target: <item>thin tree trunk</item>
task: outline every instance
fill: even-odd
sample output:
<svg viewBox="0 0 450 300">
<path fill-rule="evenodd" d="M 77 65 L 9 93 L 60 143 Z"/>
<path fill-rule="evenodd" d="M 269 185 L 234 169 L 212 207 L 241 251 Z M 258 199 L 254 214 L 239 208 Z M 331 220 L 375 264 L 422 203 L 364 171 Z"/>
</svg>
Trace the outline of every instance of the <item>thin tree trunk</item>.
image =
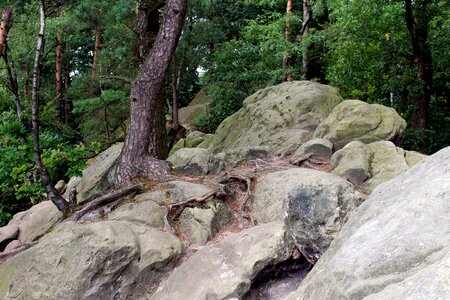
<svg viewBox="0 0 450 300">
<path fill-rule="evenodd" d="M 156 112 L 160 113 L 159 108 L 163 106 L 163 102 L 160 97 L 160 93 L 164 83 L 166 74 L 181 33 L 187 9 L 187 0 L 168 0 L 164 16 L 164 20 L 162 24 L 152 49 L 141 68 L 139 73 L 133 84 L 130 96 L 130 125 L 121 156 L 117 171 L 117 183 L 122 184 L 126 183 L 137 177 L 146 178 L 152 180 L 158 180 L 168 176 L 170 172 L 169 164 L 165 161 L 156 159 L 151 150 L 159 147 L 153 142 L 159 142 L 154 139 L 157 125 L 153 120 L 157 120 Z M 166 143 L 162 146 L 166 147 Z"/>
<path fill-rule="evenodd" d="M 102 29 L 99 27 L 97 27 L 95 37 L 95 43 L 93 55 L 93 60 L 91 70 L 91 76 L 92 78 L 96 76 L 97 72 L 97 64 L 99 52 L 101 45 L 101 33 Z"/>
<path fill-rule="evenodd" d="M 312 12 L 308 2 L 308 0 L 303 0 L 303 14 L 302 33 L 301 31 L 303 43 L 306 37 L 307 37 L 309 29 L 309 25 L 311 17 Z M 303 69 L 302 71 L 306 79 L 310 79 L 309 76 L 309 64 L 310 60 L 309 56 L 308 47 L 305 45 L 302 50 L 302 63 Z"/>
<path fill-rule="evenodd" d="M 7 44 L 6 44 L 4 49 L 3 55 L 5 62 L 6 67 L 7 69 L 8 77 L 10 84 L 10 90 L 15 102 L 16 110 L 19 120 L 21 120 L 22 114 L 23 109 L 20 100 L 18 86 L 18 81 L 14 71 L 14 66 L 9 56 L 9 50 Z"/>
<path fill-rule="evenodd" d="M 0 55 L 2 55 L 4 47 L 5 47 L 7 40 L 7 36 L 10 28 L 12 15 L 12 10 L 8 8 L 3 11 L 2 18 L 0 25 Z"/>
<path fill-rule="evenodd" d="M 178 94 L 177 96 L 178 88 L 178 78 L 176 66 L 176 57 L 174 53 L 172 61 L 172 115 L 173 127 L 176 133 L 176 130 L 177 132 L 179 128 L 178 111 Z"/>
<path fill-rule="evenodd" d="M 285 33 L 285 40 L 288 44 L 292 42 L 292 37 L 290 32 L 291 30 L 291 21 L 290 19 L 292 11 L 292 0 L 287 0 L 286 14 Z M 290 53 L 286 53 L 283 59 L 283 75 L 282 80 L 283 82 L 292 80 L 292 73 L 288 72 L 287 70 L 292 67 L 292 57 L 288 54 Z"/>
<path fill-rule="evenodd" d="M 425 152 L 427 148 L 427 142 L 426 131 L 428 124 L 428 113 L 430 100 L 432 91 L 433 77 L 433 73 L 431 49 L 429 44 L 428 37 L 429 22 L 431 18 L 427 6 L 432 1 L 426 0 L 414 1 L 414 9 L 413 9 L 411 0 L 405 0 L 405 14 L 406 24 L 411 37 L 411 41 L 413 52 L 413 63 L 419 73 L 419 77 L 415 85 L 421 90 L 412 96 L 412 102 L 414 106 L 412 125 L 414 131 L 423 137 L 423 141 L 421 144 L 421 150 Z"/>
<path fill-rule="evenodd" d="M 25 65 L 25 74 L 26 72 L 24 83 L 24 95 L 25 99 L 29 99 L 29 94 L 30 76 L 30 70 L 29 65 L 27 62 Z"/>
<path fill-rule="evenodd" d="M 44 0 L 39 0 L 40 24 L 39 38 L 37 43 L 33 74 L 32 103 L 32 136 L 34 156 L 37 169 L 47 191 L 49 199 L 54 203 L 57 208 L 65 214 L 68 212 L 68 204 L 61 196 L 55 188 L 50 179 L 50 176 L 41 159 L 39 137 L 39 110 L 40 74 L 40 65 L 45 43 L 45 19 Z"/>
<path fill-rule="evenodd" d="M 61 33 L 57 33 L 56 59 L 55 71 L 56 87 L 56 121 L 62 123 L 63 114 L 62 93 L 63 89 L 62 76 L 62 37 Z"/>
<path fill-rule="evenodd" d="M 108 121 L 108 117 L 107 108 L 105 105 L 104 110 L 104 118 L 105 128 L 107 140 L 107 144 L 110 144 L 111 140 L 111 136 L 110 129 Z"/>
<path fill-rule="evenodd" d="M 66 46 L 66 62 L 65 71 L 64 90 L 65 88 L 66 92 L 70 85 L 70 68 L 71 52 L 71 48 L 69 43 L 67 43 Z M 72 108 L 71 104 L 73 103 L 69 101 L 68 101 L 67 97 L 65 97 L 64 102 L 64 120 L 67 125 L 69 122 L 69 114 Z"/>
</svg>

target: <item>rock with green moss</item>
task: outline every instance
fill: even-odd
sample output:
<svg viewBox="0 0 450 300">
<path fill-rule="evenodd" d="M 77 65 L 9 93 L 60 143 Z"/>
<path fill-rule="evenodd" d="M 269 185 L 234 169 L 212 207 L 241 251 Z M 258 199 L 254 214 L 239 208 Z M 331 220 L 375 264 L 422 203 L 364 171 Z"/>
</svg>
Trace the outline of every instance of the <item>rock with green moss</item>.
<svg viewBox="0 0 450 300">
<path fill-rule="evenodd" d="M 403 138 L 404 132 L 406 128 L 406 121 L 392 108 L 377 104 L 369 104 L 365 102 L 357 100 L 346 100 L 336 107 L 326 120 L 324 120 L 316 130 L 314 134 L 315 137 L 324 138 L 329 140 L 333 143 L 335 151 L 341 149 L 348 143 L 352 141 L 360 141 L 366 143 L 384 140 L 398 144 Z"/>
<path fill-rule="evenodd" d="M 174 170 L 179 173 L 190 175 L 205 175 L 211 172 L 216 169 L 216 163 L 215 159 L 213 155 L 209 150 L 201 148 L 181 148 L 167 159 L 167 161 L 171 162 Z"/>
<path fill-rule="evenodd" d="M 333 154 L 330 165 L 333 173 L 344 178 L 355 185 L 360 185 L 371 177 L 371 169 L 370 165 L 371 161 L 372 153 L 365 143 L 354 141 L 347 144 L 344 148 L 339 150 Z"/>
<path fill-rule="evenodd" d="M 207 148 L 208 144 L 208 141 L 212 138 L 213 134 L 208 134 L 198 131 L 193 131 L 187 136 L 183 139 L 180 139 L 172 148 L 169 154 L 169 156 L 173 155 L 175 152 L 182 148 L 192 148 L 196 147 L 201 148 Z"/>
<path fill-rule="evenodd" d="M 304 160 L 309 160 L 313 162 L 326 162 L 330 160 L 332 155 L 333 144 L 329 141 L 325 139 L 316 138 L 311 140 L 307 142 L 297 149 L 291 157 L 290 162 L 293 164 L 297 165 L 301 164 Z"/>
<path fill-rule="evenodd" d="M 186 128 L 195 128 L 195 119 L 200 116 L 206 111 L 211 98 L 208 94 L 212 87 L 213 86 L 209 85 L 203 88 L 198 92 L 196 96 L 187 107 L 180 108 L 178 112 L 179 116 L 179 122 Z"/>
<path fill-rule="evenodd" d="M 309 139 L 313 131 L 329 114 L 337 105 L 343 101 L 337 90 L 329 86 L 309 81 L 293 81 L 266 88 L 258 91 L 244 100 L 243 107 L 238 112 L 224 120 L 218 128 L 209 145 L 209 149 L 214 153 L 224 152 L 234 149 L 262 146 L 268 147 L 270 154 L 278 153 L 290 148 L 294 145 L 298 147 Z"/>
</svg>

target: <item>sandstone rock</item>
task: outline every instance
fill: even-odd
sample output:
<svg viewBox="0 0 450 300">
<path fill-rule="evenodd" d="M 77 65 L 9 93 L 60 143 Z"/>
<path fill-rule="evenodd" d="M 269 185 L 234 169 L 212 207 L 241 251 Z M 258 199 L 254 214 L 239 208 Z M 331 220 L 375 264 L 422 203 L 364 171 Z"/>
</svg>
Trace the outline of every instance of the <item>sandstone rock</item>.
<svg viewBox="0 0 450 300">
<path fill-rule="evenodd" d="M 180 231 L 191 240 L 192 243 L 198 245 L 204 245 L 222 229 L 231 224 L 233 219 L 232 214 L 227 205 L 220 202 L 213 201 L 209 201 L 206 206 L 201 208 L 197 207 L 191 208 L 185 208 L 183 212 L 180 216 Z"/>
<path fill-rule="evenodd" d="M 164 220 L 165 212 L 163 208 L 156 203 L 152 201 L 146 201 L 138 202 L 134 201 L 120 206 L 110 213 L 108 219 L 110 220 L 127 221 L 140 224 L 144 224 L 151 227 L 164 227 Z"/>
<path fill-rule="evenodd" d="M 55 188 L 60 194 L 63 194 L 65 191 L 67 186 L 65 182 L 63 181 L 65 180 L 60 180 L 56 183 Z"/>
<path fill-rule="evenodd" d="M 249 148 L 260 146 L 267 146 L 271 154 L 283 151 L 289 148 L 294 144 L 299 145 L 306 142 L 305 137 L 315 130 L 315 129 L 342 100 L 338 92 L 332 87 L 309 81 L 296 81 L 284 83 L 258 91 L 244 100 L 243 107 L 239 111 L 222 122 L 211 141 L 208 149 L 214 153 L 225 152 L 232 149 Z"/>
<path fill-rule="evenodd" d="M 331 159 L 331 165 L 332 173 L 342 177 L 354 184 L 359 185 L 366 181 L 371 175 L 370 160 L 371 162 L 372 153 L 365 143 L 354 141 L 349 143 L 343 148 L 334 153 Z"/>
<path fill-rule="evenodd" d="M 16 214 L 13 218 L 7 225 L 10 226 L 17 225 L 19 229 L 18 239 L 20 243 L 28 243 L 32 242 L 36 240 L 48 232 L 54 225 L 60 221 L 62 214 L 51 201 L 44 201 L 32 207 L 27 211 Z"/>
<path fill-rule="evenodd" d="M 72 190 L 72 189 L 77 187 L 81 181 L 81 177 L 72 177 L 67 184 L 66 190 L 65 191 L 63 195 L 63 198 L 67 200 L 69 199 L 70 193 Z"/>
<path fill-rule="evenodd" d="M 117 143 L 112 146 L 98 155 L 92 165 L 85 169 L 79 185 L 77 187 L 77 200 L 79 204 L 81 204 L 91 200 L 96 197 L 100 196 L 114 184 L 115 178 L 115 167 L 121 152 L 124 143 Z"/>
<path fill-rule="evenodd" d="M 231 234 L 221 242 L 206 246 L 197 252 L 175 270 L 171 274 L 159 287 L 157 291 L 151 298 L 159 300 L 170 299 L 188 299 L 192 300 L 215 299 L 241 299 L 250 288 L 252 279 L 265 267 L 286 260 L 290 256 L 293 248 L 292 244 L 286 236 L 282 222 L 266 224 L 249 229 L 236 234 Z"/>
<path fill-rule="evenodd" d="M 164 192 L 160 190 L 156 190 L 156 191 L 147 192 L 145 193 L 139 194 L 134 197 L 134 200 L 138 202 L 151 201 L 155 202 L 156 203 L 161 206 L 162 205 L 164 205 L 166 197 L 165 193 Z"/>
<path fill-rule="evenodd" d="M 409 167 L 412 167 L 425 159 L 428 156 L 421 153 L 414 151 L 405 151 L 405 160 Z"/>
<path fill-rule="evenodd" d="M 207 148 L 207 144 L 208 140 L 212 138 L 213 134 L 206 134 L 202 132 L 198 131 L 192 131 L 186 138 L 182 139 L 179 140 L 172 148 L 169 154 L 169 156 L 173 155 L 175 152 L 182 148 L 192 148 L 196 147 L 201 148 Z"/>
<path fill-rule="evenodd" d="M 309 190 L 318 190 L 317 197 L 312 196 L 307 199 L 321 201 L 315 204 L 311 204 L 313 209 L 316 205 L 323 205 L 323 210 L 328 209 L 327 204 L 336 204 L 337 200 L 342 201 L 342 205 L 348 202 L 361 201 L 359 194 L 353 191 L 352 185 L 339 177 L 331 174 L 310 169 L 300 168 L 293 168 L 288 170 L 271 173 L 264 177 L 257 185 L 253 194 L 252 201 L 253 212 L 258 222 L 265 223 L 275 221 L 283 221 L 285 214 L 283 208 L 283 203 L 301 197 L 298 194 L 300 189 Z M 322 188 L 329 199 L 329 203 L 320 198 Z M 343 212 L 342 216 L 346 215 Z"/>
<path fill-rule="evenodd" d="M 254 147 L 248 147 L 229 150 L 225 152 L 221 152 L 215 155 L 215 160 L 219 162 L 219 165 L 217 169 L 216 173 L 224 168 L 231 168 L 236 166 L 246 161 L 257 159 L 262 159 L 267 157 L 269 153 L 268 147 L 260 146 L 256 146 Z"/>
<path fill-rule="evenodd" d="M 314 136 L 330 140 L 333 143 L 335 151 L 341 149 L 348 143 L 355 140 L 367 143 L 383 140 L 391 141 L 397 144 L 402 140 L 406 124 L 405 120 L 402 119 L 394 109 L 377 104 L 369 104 L 365 102 L 357 100 L 346 100 L 336 107 L 330 115 L 319 126 L 315 131 Z"/>
<path fill-rule="evenodd" d="M 328 247 L 347 219 L 349 215 L 364 199 L 360 193 L 354 190 L 353 185 L 345 180 L 335 175 L 310 169 L 294 169 L 278 175 L 282 178 L 291 177 L 297 179 L 297 183 L 289 186 L 285 185 L 286 191 L 283 205 L 285 221 L 288 233 L 292 236 L 297 247 L 300 251 L 310 262 L 314 263 Z"/>
<path fill-rule="evenodd" d="M 132 230 L 124 224 L 108 222 L 102 222 L 85 225 L 78 224 L 71 222 L 63 223 L 49 234 L 42 238 L 38 244 L 0 265 L 0 298 L 19 299 L 111 299 L 118 292 L 121 285 L 123 271 L 131 262 L 139 257 L 139 246 L 136 236 Z"/>
<path fill-rule="evenodd" d="M 205 185 L 192 183 L 184 181 L 171 181 L 163 184 L 160 188 L 163 192 L 165 196 L 165 202 L 168 203 L 180 201 L 191 197 L 195 197 L 202 196 L 212 191 L 212 189 Z"/>
<path fill-rule="evenodd" d="M 316 138 L 307 142 L 295 151 L 290 160 L 291 163 L 297 165 L 308 159 L 313 161 L 320 162 L 325 162 L 330 160 L 332 155 L 333 144 L 329 141 L 325 139 Z"/>
<path fill-rule="evenodd" d="M 208 94 L 212 86 L 208 85 L 210 86 L 206 86 L 199 91 L 196 96 L 187 107 L 180 108 L 178 112 L 179 118 L 179 122 L 186 128 L 195 128 L 195 119 L 203 114 L 207 110 L 208 104 L 210 100 L 210 96 Z"/>
<path fill-rule="evenodd" d="M 19 247 L 22 245 L 18 240 L 14 240 L 7 244 L 7 245 L 4 250 L 5 251 L 9 251 Z"/>
<path fill-rule="evenodd" d="M 447 147 L 397 177 L 378 186 L 369 197 L 351 216 L 331 245 L 296 291 L 288 299 L 444 299 L 450 299 L 449 271 L 450 255 L 450 200 L 450 147 Z"/>
<path fill-rule="evenodd" d="M 2 252 L 6 245 L 6 243 L 8 243 L 12 240 L 16 239 L 19 233 L 19 228 L 18 224 L 14 223 L 11 224 L 0 228 L 0 252 L 1 250 Z"/>
<path fill-rule="evenodd" d="M 167 159 L 167 160 L 172 163 L 173 168 L 176 172 L 184 174 L 195 175 L 205 175 L 215 169 L 215 162 L 213 154 L 209 150 L 201 148 L 181 148 Z"/>
</svg>

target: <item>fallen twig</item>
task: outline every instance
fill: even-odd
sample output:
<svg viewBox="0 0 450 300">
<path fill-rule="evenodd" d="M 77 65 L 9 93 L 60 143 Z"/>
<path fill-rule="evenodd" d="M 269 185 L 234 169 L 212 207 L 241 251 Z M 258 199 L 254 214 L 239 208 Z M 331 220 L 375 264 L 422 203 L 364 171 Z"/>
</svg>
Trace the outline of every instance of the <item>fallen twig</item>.
<svg viewBox="0 0 450 300">
<path fill-rule="evenodd" d="M 103 205 L 108 204 L 117 200 L 121 198 L 142 190 L 145 188 L 145 184 L 138 184 L 133 186 L 109 193 L 92 201 L 87 204 L 82 208 L 73 214 L 68 220 L 73 221 L 78 221 L 82 216 L 96 208 Z"/>
</svg>

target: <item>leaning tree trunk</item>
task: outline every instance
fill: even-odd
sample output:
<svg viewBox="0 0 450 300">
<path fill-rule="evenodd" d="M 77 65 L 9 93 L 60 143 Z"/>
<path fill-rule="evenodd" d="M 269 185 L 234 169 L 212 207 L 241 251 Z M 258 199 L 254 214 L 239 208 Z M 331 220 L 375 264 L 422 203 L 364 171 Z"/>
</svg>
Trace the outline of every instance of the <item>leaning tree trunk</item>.
<svg viewBox="0 0 450 300">
<path fill-rule="evenodd" d="M 133 84 L 130 96 L 130 124 L 129 129 L 121 155 L 117 171 L 117 184 L 125 184 L 135 178 L 141 177 L 153 180 L 158 180 L 170 174 L 170 166 L 166 161 L 158 160 L 150 153 L 159 145 L 155 144 L 155 124 L 154 120 L 157 120 L 158 107 L 163 105 L 160 95 L 165 79 L 166 74 L 181 33 L 187 9 L 187 0 L 168 0 L 164 16 L 164 20 L 159 31 L 152 49 L 141 68 L 139 73 Z"/>
<path fill-rule="evenodd" d="M 288 44 L 292 42 L 291 27 L 291 20 L 290 20 L 292 12 L 292 0 L 287 0 L 286 13 L 285 34 L 285 40 Z M 293 73 L 287 71 L 288 69 L 292 67 L 292 56 L 287 53 L 286 53 L 283 59 L 283 75 L 282 80 L 283 82 L 292 80 Z"/>
<path fill-rule="evenodd" d="M 9 52 L 8 45 L 5 45 L 5 49 L 3 55 L 4 58 L 10 84 L 10 89 L 13 96 L 15 102 L 16 110 L 19 119 L 20 121 L 22 117 L 22 113 L 23 109 L 20 100 L 18 84 L 18 81 L 14 71 L 14 66 L 9 56 Z"/>
<path fill-rule="evenodd" d="M 45 37 L 45 19 L 44 0 L 39 0 L 40 22 L 40 27 L 39 36 L 37 44 L 34 65 L 33 76 L 32 99 L 32 136 L 34 156 L 37 169 L 47 191 L 49 199 L 54 203 L 57 208 L 65 214 L 68 212 L 68 204 L 60 195 L 51 182 L 49 174 L 41 159 L 39 137 L 39 109 L 40 75 L 40 65 L 45 43 L 44 35 Z"/>
<path fill-rule="evenodd" d="M 0 25 L 0 56 L 2 55 L 4 47 L 5 47 L 7 39 L 7 37 L 10 27 L 12 15 L 12 10 L 10 9 L 5 9 L 2 15 L 2 19 Z"/>
<path fill-rule="evenodd" d="M 420 150 L 425 152 L 427 148 L 427 142 L 426 131 L 428 124 L 428 113 L 430 100 L 432 91 L 433 77 L 432 55 L 428 39 L 428 31 L 430 18 L 430 14 L 427 7 L 431 0 L 424 0 L 414 1 L 414 9 L 412 9 L 412 0 L 405 0 L 405 14 L 406 24 L 411 37 L 413 53 L 413 63 L 419 73 L 419 78 L 415 84 L 420 90 L 411 96 L 414 107 L 412 122 L 412 127 L 415 132 L 424 138 L 420 146 Z"/>
<path fill-rule="evenodd" d="M 62 37 L 61 33 L 57 33 L 56 59 L 55 71 L 56 101 L 56 116 L 55 120 L 60 123 L 62 123 L 63 113 L 62 93 L 63 89 L 62 76 Z"/>
</svg>

